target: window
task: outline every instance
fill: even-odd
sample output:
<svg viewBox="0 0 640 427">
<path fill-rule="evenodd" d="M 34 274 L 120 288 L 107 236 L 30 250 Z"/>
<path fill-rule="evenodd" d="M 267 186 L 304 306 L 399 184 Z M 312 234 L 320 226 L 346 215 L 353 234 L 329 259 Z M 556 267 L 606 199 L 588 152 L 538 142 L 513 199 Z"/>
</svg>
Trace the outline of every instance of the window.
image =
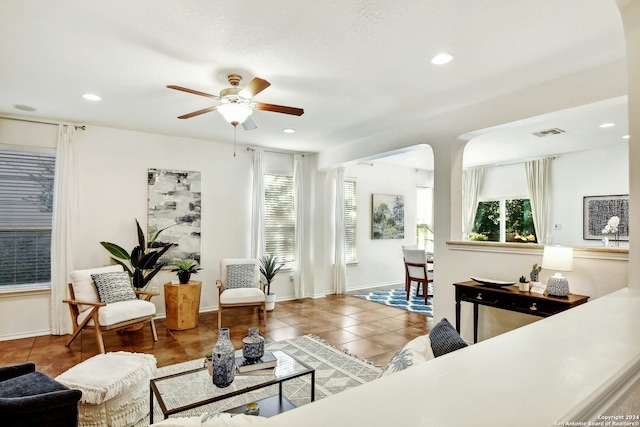
<svg viewBox="0 0 640 427">
<path fill-rule="evenodd" d="M 345 241 L 346 263 L 353 263 L 357 262 L 356 232 L 357 218 L 357 213 L 356 182 L 345 180 L 344 183 L 345 207 Z"/>
<path fill-rule="evenodd" d="M 21 285 L 50 283 L 50 256 L 55 158 L 53 154 L 0 150 L 0 285 Z"/>
<path fill-rule="evenodd" d="M 429 252 L 433 252 L 434 247 L 433 226 L 433 189 L 426 187 L 417 187 L 417 216 L 416 239 L 417 246 Z"/>
<path fill-rule="evenodd" d="M 277 174 L 264 174 L 265 198 L 265 241 L 266 253 L 276 256 L 280 262 L 284 262 L 287 267 L 293 267 L 294 260 L 295 236 L 295 217 L 294 213 L 293 180 L 292 176 Z"/>
<path fill-rule="evenodd" d="M 524 243 L 535 243 L 537 240 L 535 232 L 529 199 L 504 199 L 496 201 L 487 201 L 479 202 L 474 224 L 473 232 L 469 236 L 469 240 Z"/>
</svg>

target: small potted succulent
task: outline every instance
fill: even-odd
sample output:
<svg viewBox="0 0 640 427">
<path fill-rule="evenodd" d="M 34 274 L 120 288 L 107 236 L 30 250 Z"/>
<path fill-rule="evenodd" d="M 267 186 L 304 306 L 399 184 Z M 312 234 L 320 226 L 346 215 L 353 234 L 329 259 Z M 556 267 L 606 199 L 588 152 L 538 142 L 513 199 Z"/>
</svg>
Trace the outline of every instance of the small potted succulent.
<svg viewBox="0 0 640 427">
<path fill-rule="evenodd" d="M 197 267 L 197 263 L 195 260 L 191 259 L 184 260 L 176 259 L 174 263 L 175 268 L 170 271 L 176 272 L 179 280 L 181 284 L 186 284 L 190 281 L 191 274 L 197 274 L 201 267 Z"/>
<path fill-rule="evenodd" d="M 522 291 L 529 291 L 529 282 L 523 274 L 519 279 L 519 290 Z"/>
</svg>

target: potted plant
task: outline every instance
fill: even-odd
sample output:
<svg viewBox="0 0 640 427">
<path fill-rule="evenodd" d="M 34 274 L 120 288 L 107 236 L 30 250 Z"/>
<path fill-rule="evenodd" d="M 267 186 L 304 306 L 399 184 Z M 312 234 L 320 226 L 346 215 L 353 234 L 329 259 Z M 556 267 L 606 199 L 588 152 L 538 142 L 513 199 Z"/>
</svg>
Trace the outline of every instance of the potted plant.
<svg viewBox="0 0 640 427">
<path fill-rule="evenodd" d="M 177 259 L 175 261 L 175 268 L 170 271 L 177 272 L 177 275 L 181 284 L 186 284 L 189 282 L 191 274 L 197 274 L 201 267 L 197 267 L 197 262 L 192 259 L 183 260 Z"/>
<path fill-rule="evenodd" d="M 265 279 L 267 283 L 266 290 L 266 301 L 267 311 L 272 311 L 275 307 L 275 303 L 276 297 L 275 293 L 271 294 L 270 289 L 271 283 L 275 277 L 284 266 L 284 263 L 278 263 L 277 257 L 271 254 L 263 256 L 260 260 L 261 265 L 260 270 L 262 275 Z"/>
<path fill-rule="evenodd" d="M 120 246 L 113 243 L 103 241 L 99 243 L 112 255 L 112 259 L 117 263 L 122 265 L 132 279 L 132 285 L 137 290 L 144 290 L 148 285 L 152 278 L 161 270 L 165 263 L 158 263 L 159 258 L 171 248 L 172 244 L 167 244 L 159 250 L 146 252 L 148 248 L 144 234 L 136 218 L 138 245 L 132 249 L 130 254 Z M 170 227 L 167 227 L 158 231 L 149 242 L 150 244 L 156 241 L 160 233 Z"/>
</svg>

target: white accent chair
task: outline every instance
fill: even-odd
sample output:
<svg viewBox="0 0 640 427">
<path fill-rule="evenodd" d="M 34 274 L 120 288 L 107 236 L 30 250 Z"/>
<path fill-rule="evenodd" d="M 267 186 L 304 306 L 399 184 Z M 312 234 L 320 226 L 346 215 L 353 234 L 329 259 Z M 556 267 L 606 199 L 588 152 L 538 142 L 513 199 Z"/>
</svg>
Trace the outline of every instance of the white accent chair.
<svg viewBox="0 0 640 427">
<path fill-rule="evenodd" d="M 154 342 L 157 341 L 157 334 L 154 322 L 154 318 L 156 314 L 156 307 L 150 300 L 152 296 L 160 295 L 156 293 L 134 290 L 136 296 L 144 296 L 144 299 L 136 299 L 107 303 L 100 302 L 99 295 L 91 275 L 96 274 L 125 271 L 121 265 L 74 271 L 70 273 L 71 283 L 68 284 L 70 299 L 62 300 L 69 305 L 74 331 L 66 346 L 70 345 L 84 328 L 94 327 L 99 353 L 105 353 L 105 349 L 102 334 L 106 332 L 124 329 L 141 322 L 149 322 Z"/>
<path fill-rule="evenodd" d="M 260 264 L 258 259 L 223 259 L 220 263 L 220 278 L 217 282 L 218 294 L 218 328 L 222 327 L 222 312 L 223 308 L 227 308 L 245 306 L 256 306 L 263 311 L 263 320 L 265 324 L 267 320 L 266 299 L 264 288 L 265 284 L 261 281 Z"/>
<path fill-rule="evenodd" d="M 407 300 L 409 300 L 412 281 L 417 283 L 416 296 L 420 296 L 420 286 L 422 283 L 425 305 L 429 296 L 434 296 L 428 294 L 429 283 L 433 281 L 429 276 L 430 269 L 428 267 L 429 264 L 433 264 L 433 260 L 428 258 L 427 254 L 424 249 L 420 249 L 407 247 L 403 247 L 404 262 L 405 268 L 405 287 Z"/>
</svg>

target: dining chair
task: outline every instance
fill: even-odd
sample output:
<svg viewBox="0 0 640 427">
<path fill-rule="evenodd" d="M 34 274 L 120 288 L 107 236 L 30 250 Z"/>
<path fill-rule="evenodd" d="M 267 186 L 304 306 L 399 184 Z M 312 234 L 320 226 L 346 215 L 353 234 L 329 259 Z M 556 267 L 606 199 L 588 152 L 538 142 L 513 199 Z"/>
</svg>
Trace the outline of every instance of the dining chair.
<svg viewBox="0 0 640 427">
<path fill-rule="evenodd" d="M 427 304 L 428 297 L 433 295 L 428 292 L 429 287 L 428 284 L 434 281 L 429 276 L 430 270 L 428 266 L 433 263 L 433 259 L 430 259 L 424 249 L 411 248 L 407 247 L 402 247 L 403 252 L 405 269 L 405 288 L 407 301 L 410 298 L 411 284 L 416 281 L 416 296 L 421 296 L 420 291 L 420 285 L 422 285 L 425 304 Z"/>
</svg>

